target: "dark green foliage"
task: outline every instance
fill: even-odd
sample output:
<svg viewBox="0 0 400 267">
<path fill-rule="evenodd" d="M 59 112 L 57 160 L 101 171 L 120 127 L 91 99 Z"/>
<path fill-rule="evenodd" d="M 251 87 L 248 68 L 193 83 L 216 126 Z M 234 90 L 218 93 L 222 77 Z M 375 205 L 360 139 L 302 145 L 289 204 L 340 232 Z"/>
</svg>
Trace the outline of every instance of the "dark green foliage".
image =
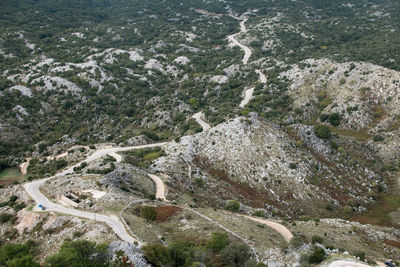
<svg viewBox="0 0 400 267">
<path fill-rule="evenodd" d="M 140 208 L 140 216 L 145 219 L 149 221 L 155 221 L 157 217 L 157 212 L 155 208 L 156 207 L 148 206 L 143 206 L 141 207 Z"/>
<path fill-rule="evenodd" d="M 304 244 L 304 242 L 301 236 L 294 236 L 290 241 L 290 245 L 295 248 L 298 248 Z"/>
<path fill-rule="evenodd" d="M 323 248 L 318 247 L 314 247 L 313 250 L 312 254 L 308 257 L 308 262 L 311 264 L 317 264 L 321 262 L 325 259 L 325 252 Z"/>
<path fill-rule="evenodd" d="M 265 214 L 263 210 L 257 210 L 253 212 L 252 215 L 252 216 L 261 217 L 265 217 Z"/>
<path fill-rule="evenodd" d="M 4 244 L 0 249 L 0 266 L 11 266 L 15 267 L 20 266 L 28 266 L 37 267 L 40 265 L 32 259 L 36 255 L 35 244 L 33 241 L 27 241 L 26 243 L 20 244 Z"/>
<path fill-rule="evenodd" d="M 152 162 L 154 160 L 160 157 L 165 155 L 165 151 L 163 150 L 159 147 L 154 147 L 156 148 L 150 148 L 140 149 L 129 151 L 124 152 L 125 157 L 124 158 L 125 162 L 126 162 L 133 165 L 143 167 L 148 167 Z"/>
<path fill-rule="evenodd" d="M 328 119 L 331 125 L 335 126 L 339 126 L 340 124 L 341 118 L 339 114 L 340 113 L 332 113 L 334 114 L 330 114 Z"/>
<path fill-rule="evenodd" d="M 215 252 L 218 252 L 225 248 L 229 243 L 228 236 L 226 233 L 217 232 L 213 232 L 211 236 L 211 238 L 207 244 L 207 248 L 208 248 Z"/>
<path fill-rule="evenodd" d="M 320 117 L 321 122 L 324 122 L 328 120 L 329 116 L 328 114 L 321 114 Z"/>
<path fill-rule="evenodd" d="M 240 207 L 240 203 L 238 201 L 234 200 L 230 200 L 226 205 L 225 208 L 230 211 L 235 212 L 239 211 Z"/>
<path fill-rule="evenodd" d="M 64 243 L 56 254 L 47 258 L 46 261 L 50 266 L 55 267 L 73 267 L 84 266 L 93 267 L 108 266 L 107 256 L 106 255 L 107 251 L 106 246 L 100 245 L 96 245 L 95 243 L 84 240 L 77 241 L 68 241 Z"/>
<path fill-rule="evenodd" d="M 185 241 L 173 241 L 169 246 L 169 253 L 171 258 L 172 264 L 172 266 L 183 266 L 187 267 L 191 266 L 193 262 L 194 252 L 194 245 Z"/>
<path fill-rule="evenodd" d="M 314 235 L 313 237 L 312 235 L 312 242 L 313 244 L 318 243 L 322 244 L 323 243 L 323 239 L 319 236 L 318 235 Z"/>
<path fill-rule="evenodd" d="M 196 178 L 195 181 L 196 186 L 201 187 L 205 186 L 204 185 L 204 182 L 202 178 Z"/>
<path fill-rule="evenodd" d="M 147 261 L 156 266 L 163 266 L 171 262 L 170 254 L 169 253 L 168 249 L 161 244 L 148 244 L 142 247 L 144 254 L 144 255 Z"/>
<path fill-rule="evenodd" d="M 330 143 L 332 149 L 337 150 L 339 147 L 337 143 L 332 141 Z"/>
<path fill-rule="evenodd" d="M 158 141 L 160 139 L 158 135 L 154 132 L 150 131 L 144 131 L 140 133 L 146 136 L 154 141 Z"/>
<path fill-rule="evenodd" d="M 330 138 L 331 134 L 331 132 L 328 126 L 324 125 L 318 125 L 314 126 L 314 132 L 316 135 L 318 137 L 322 139 L 326 139 Z"/>
<path fill-rule="evenodd" d="M 69 164 L 63 159 L 59 159 L 51 160 L 46 162 L 38 161 L 40 160 L 35 158 L 31 160 L 28 168 L 28 172 L 32 174 L 41 175 L 50 174 L 54 174 L 59 170 L 67 166 Z"/>
<path fill-rule="evenodd" d="M 13 219 L 13 215 L 8 213 L 1 213 L 0 216 L 0 223 L 6 223 L 11 220 L 12 217 Z"/>
<path fill-rule="evenodd" d="M 220 261 L 230 266 L 235 267 L 239 267 L 243 266 L 245 262 L 249 259 L 250 256 L 249 251 L 249 247 L 246 245 L 242 243 L 232 243 L 225 248 L 221 251 Z"/>
<path fill-rule="evenodd" d="M 353 253 L 352 252 L 353 256 L 358 257 L 361 261 L 365 261 L 365 252 L 361 251 L 357 251 Z"/>
<path fill-rule="evenodd" d="M 379 142 L 384 141 L 384 137 L 380 135 L 377 135 L 373 136 L 373 140 L 376 142 Z"/>
<path fill-rule="evenodd" d="M 13 259 L 7 262 L 7 267 L 40 267 L 40 264 L 34 260 L 33 256 L 31 255 L 25 255 L 25 256 L 13 258 Z"/>
</svg>

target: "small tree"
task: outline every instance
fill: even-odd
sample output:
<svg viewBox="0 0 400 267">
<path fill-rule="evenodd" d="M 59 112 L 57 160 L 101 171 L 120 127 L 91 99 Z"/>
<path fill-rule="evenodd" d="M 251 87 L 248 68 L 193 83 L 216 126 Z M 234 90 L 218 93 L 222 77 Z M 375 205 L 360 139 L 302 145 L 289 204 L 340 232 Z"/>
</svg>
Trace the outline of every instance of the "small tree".
<svg viewBox="0 0 400 267">
<path fill-rule="evenodd" d="M 290 246 L 291 246 L 296 249 L 300 247 L 304 244 L 303 240 L 301 236 L 295 236 L 290 240 L 290 244 L 289 242 Z"/>
<path fill-rule="evenodd" d="M 323 249 L 319 247 L 314 247 L 314 249 L 313 253 L 309 256 L 308 261 L 311 264 L 317 264 L 323 261 L 325 257 L 325 253 L 324 249 Z"/>
<path fill-rule="evenodd" d="M 328 119 L 330 123 L 334 126 L 339 126 L 340 124 L 341 118 L 339 114 L 340 113 L 332 113 L 334 114 L 330 114 Z"/>
<path fill-rule="evenodd" d="M 361 251 L 357 251 L 353 253 L 354 256 L 359 258 L 361 261 L 365 261 L 365 252 Z"/>
<path fill-rule="evenodd" d="M 235 266 L 239 267 L 244 266 L 244 263 L 248 260 L 250 256 L 249 251 L 249 247 L 246 245 L 242 243 L 232 243 L 229 245 L 221 251 L 221 254 L 220 259 L 222 264 L 235 267 Z"/>
<path fill-rule="evenodd" d="M 160 244 L 149 244 L 142 247 L 144 254 L 144 255 L 147 261 L 155 265 L 156 266 L 162 266 L 170 262 L 170 256 L 167 248 Z"/>
<path fill-rule="evenodd" d="M 215 232 L 213 232 L 211 236 L 211 238 L 207 244 L 207 247 L 213 251 L 216 252 L 218 252 L 225 248 L 229 243 L 228 237 L 227 233 Z"/>
<path fill-rule="evenodd" d="M 322 139 L 326 139 L 330 138 L 331 134 L 330 128 L 325 125 L 317 125 L 315 126 L 314 127 L 314 132 L 316 135 L 318 137 Z"/>
<path fill-rule="evenodd" d="M 240 203 L 238 201 L 234 200 L 230 200 L 226 205 L 226 209 L 230 211 L 235 212 L 239 211 L 240 207 Z"/>
<path fill-rule="evenodd" d="M 312 235 L 312 242 L 313 244 L 318 243 L 322 244 L 323 243 L 323 239 L 319 236 L 318 235 L 314 235 L 313 237 Z"/>
<path fill-rule="evenodd" d="M 157 212 L 155 208 L 156 207 L 148 206 L 142 206 L 140 209 L 140 216 L 145 219 L 149 221 L 155 221 L 157 217 Z"/>
</svg>

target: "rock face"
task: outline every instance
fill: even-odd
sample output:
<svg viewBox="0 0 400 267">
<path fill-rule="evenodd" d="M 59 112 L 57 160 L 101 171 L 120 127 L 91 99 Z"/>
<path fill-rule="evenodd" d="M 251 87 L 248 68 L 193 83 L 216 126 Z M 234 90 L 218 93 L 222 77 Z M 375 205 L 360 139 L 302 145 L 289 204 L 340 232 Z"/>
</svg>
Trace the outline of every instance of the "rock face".
<svg viewBox="0 0 400 267">
<path fill-rule="evenodd" d="M 124 242 L 119 241 L 115 241 L 110 244 L 108 249 L 110 254 L 110 257 L 114 256 L 114 260 L 118 251 L 122 251 L 124 255 L 129 259 L 127 260 L 134 264 L 135 267 L 150 267 L 151 265 L 147 263 L 140 249 L 131 244 Z"/>
<path fill-rule="evenodd" d="M 183 137 L 179 143 L 171 143 L 167 149 L 167 156 L 159 159 L 154 165 L 153 169 L 169 173 L 173 180 L 171 184 L 175 185 L 184 184 L 187 190 L 194 190 L 193 179 L 202 178 L 207 185 L 205 190 L 198 190 L 200 195 L 206 199 L 227 199 L 236 198 L 247 205 L 259 208 L 266 208 L 272 212 L 280 212 L 288 216 L 305 213 L 311 214 L 327 214 L 326 205 L 332 205 L 339 212 L 349 199 L 357 200 L 361 206 L 371 202 L 367 194 L 373 190 L 373 184 L 381 183 L 381 177 L 356 162 L 350 164 L 343 155 L 330 149 L 330 143 L 317 138 L 310 126 L 296 125 L 290 129 L 283 129 L 276 125 L 260 119 L 254 114 L 249 120 L 240 117 L 212 128 L 208 131 L 192 136 Z"/>
<path fill-rule="evenodd" d="M 20 235 L 21 235 L 25 232 L 23 231 L 31 232 L 41 221 L 41 217 L 40 215 L 36 213 L 28 212 L 25 210 L 20 210 L 17 215 L 19 220 L 19 222 L 15 227 Z"/>
<path fill-rule="evenodd" d="M 337 63 L 327 59 L 311 59 L 304 61 L 302 65 L 293 65 L 288 71 L 281 73 L 280 78 L 287 77 L 291 82 L 289 89 L 290 94 L 295 100 L 293 105 L 304 110 L 305 117 L 309 118 L 322 108 L 320 112 L 325 114 L 338 113 L 342 115 L 341 126 L 350 129 L 366 129 L 373 133 L 388 128 L 393 124 L 400 112 L 400 100 L 398 96 L 400 93 L 400 73 L 396 71 L 384 68 L 370 63 L 358 62 Z"/>
<path fill-rule="evenodd" d="M 400 152 L 400 141 L 398 137 L 400 132 L 400 72 L 384 68 L 373 64 L 362 62 L 355 62 L 339 63 L 326 59 L 309 59 L 298 65 L 294 65 L 288 70 L 280 74 L 280 78 L 285 78 L 289 80 L 289 94 L 294 101 L 293 105 L 300 115 L 295 116 L 304 120 L 313 120 L 317 117 L 317 122 L 331 126 L 330 120 L 323 120 L 321 115 L 338 114 L 341 120 L 336 126 L 346 131 L 354 131 L 352 136 L 360 135 L 364 139 L 368 139 L 367 146 L 370 151 L 374 151 L 376 158 L 380 159 L 389 164 L 397 165 Z M 374 136 L 379 136 L 380 141 L 372 140 Z"/>
</svg>

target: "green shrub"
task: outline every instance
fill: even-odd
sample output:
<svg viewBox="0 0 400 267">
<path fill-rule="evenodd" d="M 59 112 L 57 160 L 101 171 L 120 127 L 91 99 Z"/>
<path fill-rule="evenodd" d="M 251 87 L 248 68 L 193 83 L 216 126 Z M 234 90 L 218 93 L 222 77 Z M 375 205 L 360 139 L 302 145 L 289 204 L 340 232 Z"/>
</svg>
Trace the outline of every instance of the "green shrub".
<svg viewBox="0 0 400 267">
<path fill-rule="evenodd" d="M 160 244 L 148 244 L 142 247 L 142 249 L 145 257 L 148 262 L 156 266 L 163 266 L 169 263 L 171 260 L 169 253 L 167 248 Z"/>
<path fill-rule="evenodd" d="M 78 238 L 82 236 L 83 234 L 83 232 L 77 231 L 76 230 L 73 234 L 73 238 Z"/>
<path fill-rule="evenodd" d="M 205 186 L 204 185 L 204 182 L 202 178 L 196 178 L 195 181 L 196 186 L 201 187 Z"/>
<path fill-rule="evenodd" d="M 220 258 L 221 263 L 224 265 L 235 267 L 242 267 L 247 260 L 248 260 L 250 256 L 249 251 L 249 247 L 246 245 L 242 243 L 232 243 L 229 245 L 221 251 Z"/>
<path fill-rule="evenodd" d="M 384 137 L 380 135 L 376 135 L 374 136 L 373 137 L 373 141 L 377 142 L 384 141 Z"/>
<path fill-rule="evenodd" d="M 239 211 L 240 207 L 240 203 L 238 201 L 234 200 L 230 200 L 226 205 L 226 207 L 225 208 L 230 211 L 235 212 Z"/>
<path fill-rule="evenodd" d="M 40 265 L 33 261 L 33 257 L 36 253 L 35 246 L 36 248 L 34 241 L 27 241 L 26 243 L 20 244 L 6 244 L 0 247 L 0 266 L 13 266 L 17 267 L 22 266 L 32 266 L 35 267 Z M 29 263 L 28 265 L 25 263 Z"/>
<path fill-rule="evenodd" d="M 149 221 L 155 221 L 157 217 L 157 212 L 155 208 L 156 207 L 148 206 L 142 206 L 140 209 L 140 217 L 141 217 Z"/>
<path fill-rule="evenodd" d="M 352 252 L 353 256 L 358 257 L 361 261 L 365 261 L 365 252 L 361 251 L 357 251 L 353 253 Z"/>
<path fill-rule="evenodd" d="M 50 266 L 55 267 L 82 266 L 91 266 L 95 267 L 108 266 L 107 255 L 107 247 L 104 245 L 96 245 L 96 243 L 85 240 L 80 240 L 78 241 L 68 241 L 63 243 L 58 252 L 54 255 L 47 258 L 46 261 Z"/>
<path fill-rule="evenodd" d="M 311 217 L 307 215 L 302 215 L 301 217 L 300 215 L 300 220 L 303 221 L 310 221 L 311 219 Z"/>
<path fill-rule="evenodd" d="M 12 214 L 6 213 L 1 213 L 0 216 L 0 223 L 8 223 L 6 222 L 10 221 L 11 218 L 14 217 Z"/>
<path fill-rule="evenodd" d="M 328 126 L 324 125 L 318 125 L 314 126 L 314 132 L 316 135 L 318 137 L 322 139 L 326 139 L 330 138 L 331 134 L 331 132 Z"/>
<path fill-rule="evenodd" d="M 290 241 L 289 245 L 296 249 L 300 247 L 304 244 L 303 240 L 301 236 L 294 236 Z"/>
<path fill-rule="evenodd" d="M 318 243 L 322 244 L 323 242 L 323 238 L 319 237 L 321 236 L 315 235 L 313 236 L 312 237 L 312 242 L 313 244 Z"/>
<path fill-rule="evenodd" d="M 139 134 L 142 134 L 146 136 L 154 141 L 159 141 L 160 138 L 159 137 L 155 132 L 150 131 L 146 130 L 147 131 L 143 131 Z"/>
<path fill-rule="evenodd" d="M 229 243 L 228 237 L 227 233 L 215 232 L 213 232 L 210 239 L 207 244 L 207 248 L 208 248 L 215 252 L 218 252 L 225 248 Z"/>
<path fill-rule="evenodd" d="M 259 217 L 265 217 L 265 214 L 263 210 L 257 210 L 253 212 L 252 215 L 252 216 Z"/>
<path fill-rule="evenodd" d="M 330 114 L 328 119 L 331 125 L 335 126 L 339 126 L 340 124 L 341 118 L 339 114 L 340 113 L 332 113 L 334 114 Z"/>
<path fill-rule="evenodd" d="M 174 242 L 170 244 L 168 248 L 170 257 L 172 261 L 172 266 L 190 266 L 193 264 L 194 252 L 194 245 L 185 241 L 174 241 Z"/>
<path fill-rule="evenodd" d="M 329 116 L 328 114 L 321 114 L 320 117 L 321 122 L 324 122 L 328 120 Z"/>
<path fill-rule="evenodd" d="M 330 143 L 332 149 L 337 150 L 339 146 L 338 145 L 336 142 L 332 141 Z"/>
<path fill-rule="evenodd" d="M 308 262 L 311 264 L 317 264 L 321 262 L 325 259 L 325 253 L 324 249 L 323 249 L 319 247 L 314 247 L 313 252 L 308 258 Z"/>
</svg>

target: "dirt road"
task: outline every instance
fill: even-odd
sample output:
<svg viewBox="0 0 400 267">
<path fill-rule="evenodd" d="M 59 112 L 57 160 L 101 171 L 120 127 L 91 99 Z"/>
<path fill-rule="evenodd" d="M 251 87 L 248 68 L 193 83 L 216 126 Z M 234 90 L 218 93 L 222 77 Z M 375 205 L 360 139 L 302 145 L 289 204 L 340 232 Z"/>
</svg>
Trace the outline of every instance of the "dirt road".
<svg viewBox="0 0 400 267">
<path fill-rule="evenodd" d="M 206 131 L 212 127 L 202 119 L 204 116 L 203 112 L 199 112 L 195 114 L 191 117 L 195 119 L 198 124 L 200 124 L 200 125 L 203 129 L 203 131 Z"/>
<path fill-rule="evenodd" d="M 320 266 L 325 267 L 367 267 L 371 266 L 366 263 L 361 262 L 349 259 L 335 259 L 333 260 L 328 263 Z"/>
<path fill-rule="evenodd" d="M 245 26 L 245 21 L 246 23 L 247 19 L 245 19 L 240 22 L 240 27 L 241 31 L 235 34 L 231 35 L 228 36 L 228 40 L 234 45 L 232 46 L 239 46 L 245 53 L 245 54 L 242 60 L 243 64 L 245 65 L 247 64 L 249 59 L 251 56 L 252 52 L 250 48 L 249 47 L 242 44 L 236 39 L 236 36 L 242 33 L 248 32 Z"/>
<path fill-rule="evenodd" d="M 235 214 L 235 215 L 247 218 L 258 223 L 263 224 L 275 230 L 276 231 L 288 242 L 293 238 L 293 235 L 288 228 L 281 224 L 273 221 L 268 220 L 250 216 L 249 215 Z"/>
<path fill-rule="evenodd" d="M 156 186 L 156 199 L 160 199 L 166 202 L 170 202 L 170 201 L 166 199 L 165 195 L 165 191 L 166 191 L 164 182 L 157 176 L 153 174 L 148 174 L 148 176 L 152 179 Z"/>
</svg>

